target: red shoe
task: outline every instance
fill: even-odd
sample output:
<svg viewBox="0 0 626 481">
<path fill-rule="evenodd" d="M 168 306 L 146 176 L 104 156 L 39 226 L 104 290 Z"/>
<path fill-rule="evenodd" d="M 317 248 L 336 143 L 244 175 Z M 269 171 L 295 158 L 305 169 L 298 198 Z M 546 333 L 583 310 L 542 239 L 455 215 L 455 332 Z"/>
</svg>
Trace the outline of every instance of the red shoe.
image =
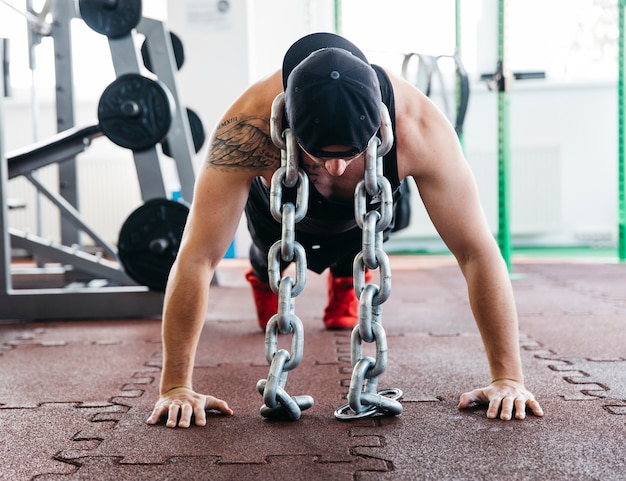
<svg viewBox="0 0 626 481">
<path fill-rule="evenodd" d="M 328 304 L 325 309 L 323 319 L 325 327 L 330 330 L 351 329 L 358 324 L 358 308 L 359 302 L 354 291 L 354 286 L 353 277 L 335 277 L 329 270 L 328 285 Z M 372 278 L 372 274 L 367 270 L 365 276 L 366 283 Z"/>
<path fill-rule="evenodd" d="M 264 331 L 270 318 L 278 312 L 278 297 L 271 289 L 269 283 L 262 282 L 253 274 L 253 270 L 251 268 L 245 275 L 246 278 L 251 285 L 257 313 L 258 323 L 261 329 Z"/>
</svg>

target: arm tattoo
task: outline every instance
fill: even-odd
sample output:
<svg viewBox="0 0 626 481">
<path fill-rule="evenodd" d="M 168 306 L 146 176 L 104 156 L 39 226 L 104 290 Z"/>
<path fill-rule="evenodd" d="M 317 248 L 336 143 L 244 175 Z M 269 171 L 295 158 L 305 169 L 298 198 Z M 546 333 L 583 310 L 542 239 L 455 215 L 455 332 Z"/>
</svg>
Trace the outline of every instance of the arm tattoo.
<svg viewBox="0 0 626 481">
<path fill-rule="evenodd" d="M 280 166 L 280 152 L 271 140 L 269 133 L 269 119 L 258 117 L 252 117 L 244 118 L 234 117 L 221 123 L 218 127 L 214 136 L 207 163 L 215 167 L 223 169 L 238 168 L 263 170 L 273 166 Z"/>
</svg>

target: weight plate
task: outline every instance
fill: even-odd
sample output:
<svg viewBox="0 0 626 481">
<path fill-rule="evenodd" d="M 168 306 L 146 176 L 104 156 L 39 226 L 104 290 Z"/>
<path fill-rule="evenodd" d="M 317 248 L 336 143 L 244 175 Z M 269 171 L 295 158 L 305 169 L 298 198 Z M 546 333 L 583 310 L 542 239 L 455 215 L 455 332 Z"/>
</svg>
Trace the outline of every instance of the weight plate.
<svg viewBox="0 0 626 481">
<path fill-rule="evenodd" d="M 147 149 L 162 141 L 171 126 L 172 116 L 175 106 L 172 96 L 162 83 L 137 74 L 130 73 L 120 76 L 106 88 L 100 99 L 98 107 L 98 117 L 100 126 L 104 134 L 113 142 L 123 147 L 138 151 Z"/>
<path fill-rule="evenodd" d="M 142 17 L 142 4 L 141 0 L 79 0 L 79 7 L 80 15 L 87 25 L 95 31 L 110 38 L 115 38 L 122 37 L 129 34 L 138 24 Z"/>
<path fill-rule="evenodd" d="M 181 40 L 177 35 L 170 31 L 170 37 L 171 41 L 176 64 L 178 71 L 181 68 L 185 61 L 184 48 L 183 44 Z M 145 66 L 150 72 L 154 73 L 153 67 L 151 59 L 148 48 L 148 40 L 146 39 L 143 43 L 141 49 L 141 53 L 143 62 Z"/>
<path fill-rule="evenodd" d="M 206 139 L 206 135 L 202 120 L 201 119 L 196 112 L 189 108 L 186 108 L 187 113 L 195 152 L 197 153 L 202 147 Z M 169 143 L 169 138 L 166 138 L 162 143 L 162 152 L 169 157 L 172 157 L 171 150 Z"/>
<path fill-rule="evenodd" d="M 127 274 L 138 283 L 146 286 L 153 290 L 164 291 L 169 273 L 179 250 L 183 231 L 189 211 L 188 204 L 163 198 L 155 198 L 147 201 L 141 206 L 131 213 L 121 228 L 118 243 L 118 256 Z"/>
</svg>

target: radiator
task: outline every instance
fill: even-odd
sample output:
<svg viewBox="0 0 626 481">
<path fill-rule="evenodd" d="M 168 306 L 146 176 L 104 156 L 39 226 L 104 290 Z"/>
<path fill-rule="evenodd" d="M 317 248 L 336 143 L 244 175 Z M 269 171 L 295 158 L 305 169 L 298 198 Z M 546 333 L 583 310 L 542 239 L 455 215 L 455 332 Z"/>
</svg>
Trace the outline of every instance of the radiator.
<svg viewBox="0 0 626 481">
<path fill-rule="evenodd" d="M 516 148 L 511 152 L 511 190 L 510 194 L 511 208 L 510 227 L 511 233 L 515 235 L 541 234 L 557 232 L 562 226 L 562 181 L 563 177 L 561 155 L 561 148 L 557 145 Z"/>
<path fill-rule="evenodd" d="M 88 153 L 81 155 L 77 163 L 79 200 L 82 219 L 102 237 L 112 243 L 117 243 L 118 234 L 122 224 L 131 211 L 140 205 L 141 201 L 135 168 L 131 154 L 123 155 L 112 151 L 113 156 L 99 153 L 95 155 Z M 38 233 L 37 220 L 37 204 L 35 188 L 25 178 L 16 178 L 9 181 L 7 188 L 7 197 L 25 200 L 26 208 L 11 210 L 9 214 L 9 225 L 17 229 L 41 236 L 54 242 L 61 242 L 60 235 L 59 210 L 46 198 L 40 195 L 41 215 L 41 229 Z M 51 190 L 57 192 L 58 178 L 58 170 L 56 164 L 39 169 L 40 180 Z M 90 238 L 84 235 L 82 241 L 87 246 L 94 245 Z"/>
</svg>

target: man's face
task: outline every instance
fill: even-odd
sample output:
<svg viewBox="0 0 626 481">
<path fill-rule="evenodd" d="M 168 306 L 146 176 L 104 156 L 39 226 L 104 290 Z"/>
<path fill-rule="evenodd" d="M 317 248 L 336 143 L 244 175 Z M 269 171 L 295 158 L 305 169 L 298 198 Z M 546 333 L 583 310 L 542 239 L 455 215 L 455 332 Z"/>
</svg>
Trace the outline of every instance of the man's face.
<svg viewBox="0 0 626 481">
<path fill-rule="evenodd" d="M 352 162 L 363 156 L 365 152 L 361 152 L 354 154 L 354 149 L 348 146 L 333 145 L 324 147 L 321 151 L 321 155 L 315 156 L 309 153 L 303 148 L 302 149 L 307 156 L 315 163 L 324 167 L 325 170 L 332 176 L 341 176 Z"/>
</svg>

